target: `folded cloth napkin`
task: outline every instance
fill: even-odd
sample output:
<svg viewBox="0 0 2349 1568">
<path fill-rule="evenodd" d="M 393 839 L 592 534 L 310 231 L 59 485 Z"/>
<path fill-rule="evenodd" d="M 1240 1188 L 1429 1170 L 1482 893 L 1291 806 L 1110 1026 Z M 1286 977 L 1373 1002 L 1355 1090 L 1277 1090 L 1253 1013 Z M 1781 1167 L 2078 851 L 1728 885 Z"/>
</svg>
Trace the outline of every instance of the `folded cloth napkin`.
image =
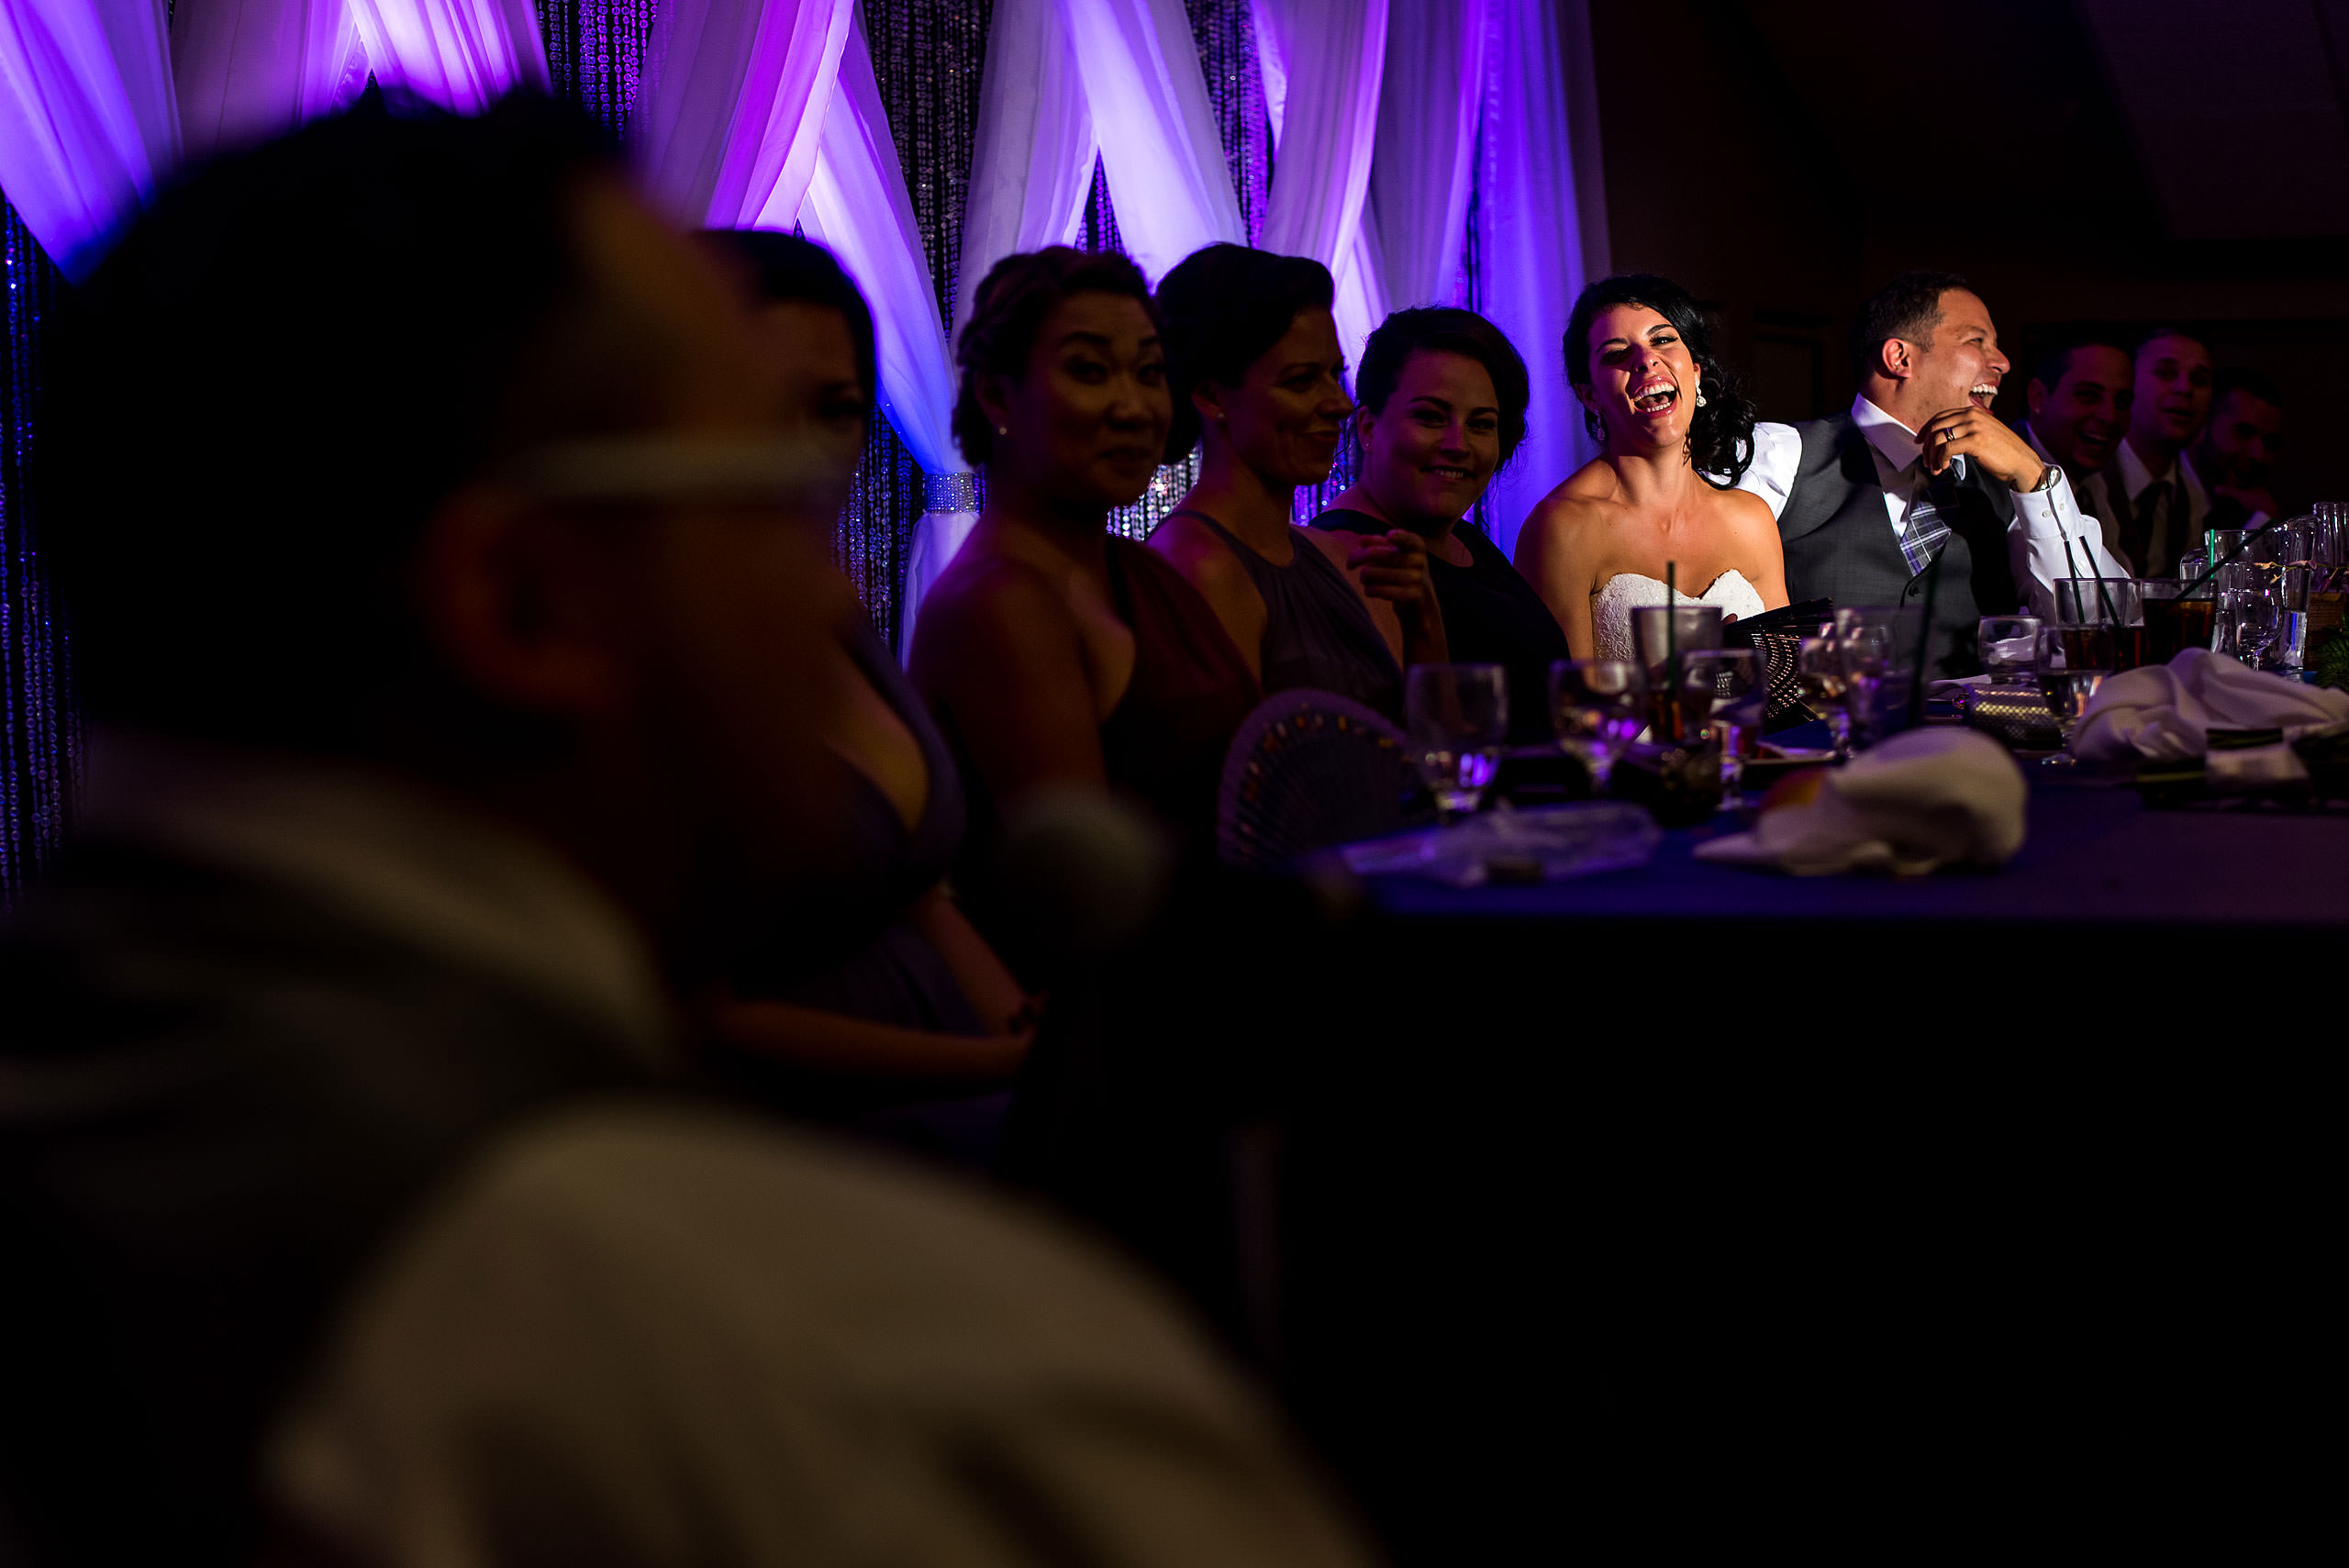
<svg viewBox="0 0 2349 1568">
<path fill-rule="evenodd" d="M 2100 685 L 2071 738 L 2071 751 L 2083 761 L 2152 759 L 2172 761 L 2205 754 L 2209 728 L 2293 728 L 2325 726 L 2349 719 L 2349 693 L 2314 686 L 2248 668 L 2237 661 L 2199 648 L 2179 651 L 2166 665 L 2144 666 L 2110 676 Z"/>
<path fill-rule="evenodd" d="M 1699 859 L 1728 863 L 1775 865 L 1801 876 L 1870 870 L 1916 876 L 1954 862 L 1993 866 L 2009 860 L 2024 842 L 2027 784 L 2006 748 L 1980 733 L 1943 727 L 1908 730 L 1861 754 L 1840 770 L 1800 775 L 1772 791 L 1753 830 L 1700 843 L 1694 851 Z"/>
</svg>

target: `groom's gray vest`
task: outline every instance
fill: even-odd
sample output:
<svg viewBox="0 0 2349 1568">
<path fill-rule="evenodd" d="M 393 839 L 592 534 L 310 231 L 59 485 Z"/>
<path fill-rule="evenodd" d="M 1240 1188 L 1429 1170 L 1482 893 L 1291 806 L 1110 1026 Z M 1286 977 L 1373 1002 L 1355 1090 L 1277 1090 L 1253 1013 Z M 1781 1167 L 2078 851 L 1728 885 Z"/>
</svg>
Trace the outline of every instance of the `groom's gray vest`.
<svg viewBox="0 0 2349 1568">
<path fill-rule="evenodd" d="M 1873 454 L 1865 435 L 1847 413 L 1795 426 L 1802 442 L 1799 466 L 1779 520 L 1788 595 L 1794 603 L 1824 596 L 1840 606 L 1922 605 L 1926 595 L 1925 575 L 1911 571 L 1892 529 Z M 2007 548 L 2007 531 L 2013 516 L 2012 495 L 1969 462 L 1967 477 L 1952 486 L 1956 503 L 1934 598 L 1928 673 L 1936 678 L 1979 673 L 1975 634 L 1981 615 L 2009 612 L 2019 602 Z"/>
</svg>

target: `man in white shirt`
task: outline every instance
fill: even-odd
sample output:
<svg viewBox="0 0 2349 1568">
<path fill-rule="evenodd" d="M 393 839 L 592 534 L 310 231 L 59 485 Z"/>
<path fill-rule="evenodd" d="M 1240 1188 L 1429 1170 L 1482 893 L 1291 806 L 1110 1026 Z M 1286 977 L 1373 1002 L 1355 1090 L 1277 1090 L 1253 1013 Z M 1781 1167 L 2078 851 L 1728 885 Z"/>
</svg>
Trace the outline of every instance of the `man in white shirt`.
<svg viewBox="0 0 2349 1568">
<path fill-rule="evenodd" d="M 2161 328 L 2142 338 L 2133 355 L 2134 393 L 2129 429 L 2095 486 L 2098 513 L 2121 519 L 2120 548 L 2114 552 L 2140 576 L 2175 576 L 2182 555 L 2199 547 L 2210 508 L 2210 494 L 2185 451 L 2203 429 L 2211 406 L 2212 366 L 2207 347 L 2176 328 Z"/>
<path fill-rule="evenodd" d="M 1839 605 L 1932 605 L 1927 666 L 1935 677 L 1976 673 L 1975 625 L 1982 615 L 2011 611 L 2026 602 L 2042 614 L 2054 613 L 2054 583 L 2068 575 L 2123 574 L 2102 549 L 2095 525 L 2083 521 L 2063 472 L 1988 412 L 2009 366 L 1985 304 L 1956 274 L 1914 271 L 1894 279 L 1861 307 L 1850 340 L 1860 389 L 1848 413 L 1798 426 L 1757 426 L 1755 460 L 1739 484 L 1769 504 L 1779 523 L 1791 599 L 1830 598 Z"/>
<path fill-rule="evenodd" d="M 2106 552 L 2118 554 L 2120 521 L 2108 505 L 2099 509 L 2100 490 L 2090 483 L 2107 468 L 2127 427 L 2133 394 L 2133 369 L 2130 354 L 2116 343 L 2079 333 L 2057 340 L 2041 353 L 2026 390 L 2027 417 L 2018 429 L 2043 461 L 2061 465 L 2083 515 L 2097 518 Z"/>
</svg>

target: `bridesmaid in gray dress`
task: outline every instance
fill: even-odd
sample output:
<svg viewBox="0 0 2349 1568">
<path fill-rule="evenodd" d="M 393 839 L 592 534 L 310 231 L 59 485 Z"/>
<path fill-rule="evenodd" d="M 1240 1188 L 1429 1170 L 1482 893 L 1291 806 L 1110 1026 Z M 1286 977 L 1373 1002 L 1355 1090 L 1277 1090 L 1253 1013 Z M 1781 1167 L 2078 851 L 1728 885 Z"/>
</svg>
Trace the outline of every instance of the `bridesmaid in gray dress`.
<svg viewBox="0 0 2349 1568">
<path fill-rule="evenodd" d="M 1176 427 L 1172 450 L 1200 445 L 1200 480 L 1149 540 L 1206 598 L 1268 694 L 1301 686 L 1335 692 L 1399 719 L 1404 665 L 1444 659 L 1443 617 L 1429 582 L 1424 543 L 1403 530 L 1349 542 L 1293 525 L 1296 490 L 1327 481 L 1352 406 L 1331 313 L 1332 285 L 1328 271 L 1313 261 L 1219 243 L 1193 254 L 1169 272 L 1154 295 L 1164 327 Z"/>
</svg>

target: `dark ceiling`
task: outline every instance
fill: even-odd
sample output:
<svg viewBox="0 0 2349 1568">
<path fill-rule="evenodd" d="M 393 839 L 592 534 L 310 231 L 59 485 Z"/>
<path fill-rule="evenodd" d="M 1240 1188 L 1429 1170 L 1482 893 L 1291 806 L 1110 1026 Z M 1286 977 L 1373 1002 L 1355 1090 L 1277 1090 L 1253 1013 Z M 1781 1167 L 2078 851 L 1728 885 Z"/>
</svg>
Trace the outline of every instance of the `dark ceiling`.
<svg viewBox="0 0 2349 1568">
<path fill-rule="evenodd" d="M 2125 243 L 2349 237 L 2349 101 L 2341 65 L 2349 56 L 2348 0 L 1730 0 L 1721 8 L 1797 101 L 1788 107 L 1818 129 L 1820 154 L 1836 160 L 1872 215 L 1948 206 L 1953 224 L 2001 220 Z"/>
</svg>

